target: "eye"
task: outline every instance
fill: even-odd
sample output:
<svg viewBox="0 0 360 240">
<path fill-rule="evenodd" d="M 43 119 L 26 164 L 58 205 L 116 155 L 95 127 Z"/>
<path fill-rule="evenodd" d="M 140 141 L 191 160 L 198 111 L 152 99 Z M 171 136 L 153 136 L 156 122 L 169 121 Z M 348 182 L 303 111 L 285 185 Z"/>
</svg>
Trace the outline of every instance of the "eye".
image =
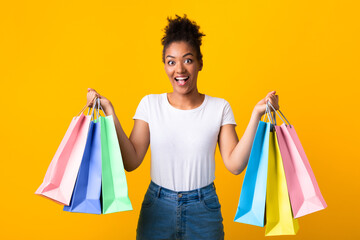
<svg viewBox="0 0 360 240">
<path fill-rule="evenodd" d="M 168 60 L 168 65 L 172 65 L 176 63 L 175 62 L 171 60 L 169 62 Z"/>
<path fill-rule="evenodd" d="M 190 59 L 186 59 L 185 62 L 186 63 L 192 63 L 192 59 L 188 58 Z"/>
</svg>

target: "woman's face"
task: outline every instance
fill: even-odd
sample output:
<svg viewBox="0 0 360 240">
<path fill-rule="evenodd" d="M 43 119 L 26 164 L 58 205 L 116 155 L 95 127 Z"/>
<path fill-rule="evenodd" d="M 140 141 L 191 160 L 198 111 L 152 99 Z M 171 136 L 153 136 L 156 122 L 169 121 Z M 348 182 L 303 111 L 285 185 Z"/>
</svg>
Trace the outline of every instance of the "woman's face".
<svg viewBox="0 0 360 240">
<path fill-rule="evenodd" d="M 197 79 L 198 73 L 202 68 L 202 63 L 197 58 L 196 52 L 191 45 L 183 41 L 178 42 L 174 42 L 169 45 L 165 51 L 165 63 L 164 67 L 166 72 L 173 87 L 174 91 L 184 94 L 188 93 L 192 91 L 197 88 Z"/>
</svg>

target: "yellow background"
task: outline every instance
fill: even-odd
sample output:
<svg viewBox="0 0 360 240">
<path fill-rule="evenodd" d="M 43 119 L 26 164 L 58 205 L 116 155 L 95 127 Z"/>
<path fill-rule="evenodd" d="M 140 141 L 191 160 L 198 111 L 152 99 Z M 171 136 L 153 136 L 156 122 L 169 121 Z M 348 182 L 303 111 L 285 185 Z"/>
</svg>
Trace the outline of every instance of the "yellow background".
<svg viewBox="0 0 360 240">
<path fill-rule="evenodd" d="M 2 107 L 0 148 L 1 156 L 0 180 L 1 184 L 1 239 L 135 239 L 135 231 L 142 200 L 150 180 L 150 151 L 137 171 L 126 173 L 133 211 L 98 216 L 63 212 L 61 205 L 33 194 L 42 181 L 48 166 L 71 120 L 85 104 L 87 87 L 92 87 L 111 100 L 125 132 L 129 135 L 133 126 L 133 116 L 140 100 L 145 94 L 169 92 L 173 90 L 165 73 L 161 59 L 163 29 L 167 22 L 166 17 L 185 14 L 200 25 L 206 35 L 203 40 L 204 67 L 198 78 L 199 92 L 224 98 L 230 102 L 237 122 L 237 134 L 241 137 L 248 123 L 253 108 L 270 90 L 276 90 L 279 97 L 280 109 L 295 127 L 329 208 L 299 219 L 300 229 L 295 239 L 354 239 L 360 237 L 358 228 L 359 202 L 359 129 L 356 124 L 359 117 L 359 22 L 359 1 L 338 0 L 268 1 L 72 1 L 0 1 L 0 68 L 1 94 L 0 103 Z M 239 198 L 244 174 L 236 176 L 227 171 L 217 148 L 216 155 L 216 185 L 222 207 L 226 239 L 265 239 L 263 228 L 233 222 Z"/>
</svg>

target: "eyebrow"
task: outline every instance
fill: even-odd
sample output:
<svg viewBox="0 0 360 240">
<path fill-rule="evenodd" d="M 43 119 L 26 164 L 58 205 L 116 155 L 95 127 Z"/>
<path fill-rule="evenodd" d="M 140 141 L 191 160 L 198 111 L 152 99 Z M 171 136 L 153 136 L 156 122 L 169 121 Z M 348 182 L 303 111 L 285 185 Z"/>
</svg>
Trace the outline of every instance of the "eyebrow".
<svg viewBox="0 0 360 240">
<path fill-rule="evenodd" d="M 193 54 L 189 52 L 190 53 L 186 53 L 186 54 L 182 56 L 184 57 L 188 55 L 192 55 L 193 57 Z M 166 59 L 167 57 L 176 58 L 174 56 L 168 55 L 167 54 Z"/>
</svg>

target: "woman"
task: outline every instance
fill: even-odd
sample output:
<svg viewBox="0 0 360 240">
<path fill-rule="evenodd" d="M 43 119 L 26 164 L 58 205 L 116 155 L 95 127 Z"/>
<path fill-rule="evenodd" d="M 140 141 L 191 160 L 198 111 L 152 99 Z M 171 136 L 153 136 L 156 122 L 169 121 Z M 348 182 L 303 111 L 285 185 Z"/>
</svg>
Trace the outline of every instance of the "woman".
<svg viewBox="0 0 360 240">
<path fill-rule="evenodd" d="M 164 68 L 173 88 L 173 93 L 151 94 L 143 97 L 138 106 L 134 118 L 134 126 L 129 139 L 125 134 L 117 117 L 110 101 L 97 93 L 94 89 L 88 89 L 87 98 L 88 102 L 96 96 L 100 97 L 102 107 L 106 115 L 113 115 L 119 141 L 122 152 L 124 166 L 127 171 L 133 171 L 140 165 L 151 142 L 151 181 L 143 201 L 137 228 L 137 239 L 224 239 L 223 219 L 221 212 L 221 208 L 215 188 L 214 181 L 215 164 L 214 155 L 217 142 L 226 168 L 233 174 L 238 175 L 244 170 L 247 164 L 258 123 L 265 111 L 266 101 L 270 101 L 276 109 L 279 109 L 277 96 L 273 90 L 254 107 L 250 121 L 243 136 L 239 142 L 235 129 L 236 124 L 232 110 L 229 104 L 226 100 L 199 93 L 197 86 L 197 77 L 203 66 L 202 55 L 200 49 L 203 33 L 199 32 L 199 26 L 185 16 L 181 18 L 177 14 L 175 19 L 168 18 L 168 25 L 165 29 L 165 35 L 162 39 Z"/>
</svg>

